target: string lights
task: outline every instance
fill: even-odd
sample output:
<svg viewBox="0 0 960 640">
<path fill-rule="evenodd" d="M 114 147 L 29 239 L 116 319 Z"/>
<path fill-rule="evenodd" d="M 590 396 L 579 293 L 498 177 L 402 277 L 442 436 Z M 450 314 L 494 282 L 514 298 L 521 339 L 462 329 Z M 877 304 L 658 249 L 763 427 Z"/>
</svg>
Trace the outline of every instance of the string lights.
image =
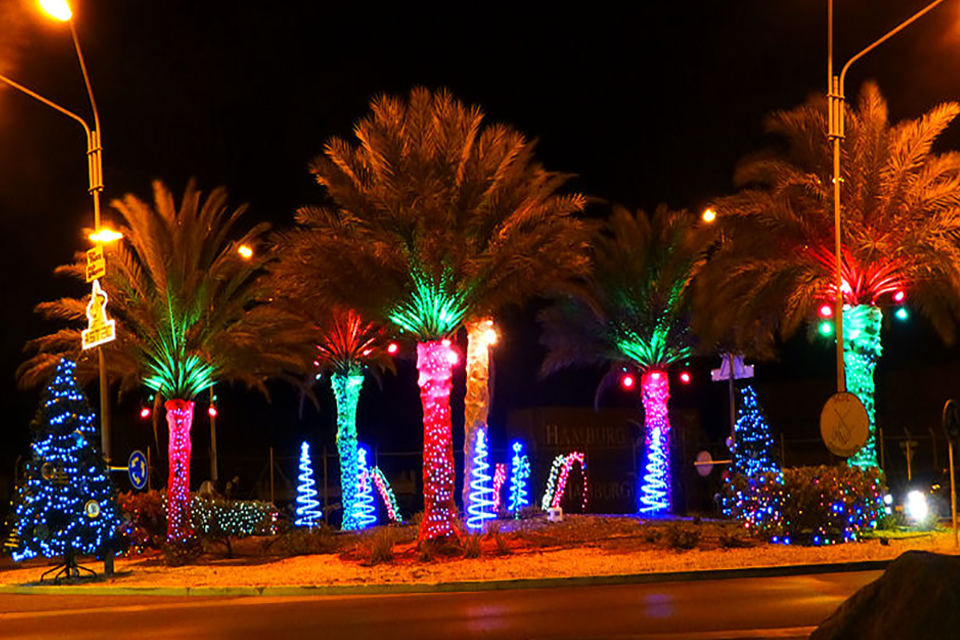
<svg viewBox="0 0 960 640">
<path fill-rule="evenodd" d="M 733 463 L 729 470 L 733 473 L 739 473 L 749 476 L 753 476 L 759 473 L 777 473 L 781 470 L 774 456 L 774 440 L 771 430 L 759 405 L 756 393 L 751 384 L 745 384 L 739 390 L 739 401 L 737 405 L 737 419 L 735 424 L 736 442 L 733 453 Z"/>
<path fill-rule="evenodd" d="M 490 360 L 490 348 L 497 342 L 498 336 L 493 320 L 489 318 L 468 321 L 465 326 L 467 335 L 466 368 L 466 391 L 464 399 L 464 476 L 463 505 L 470 504 L 470 482 L 474 476 L 473 449 L 476 442 L 476 433 L 481 430 L 486 433 L 488 428 L 487 423 L 490 400 L 489 380 Z"/>
<path fill-rule="evenodd" d="M 545 492 L 541 502 L 541 509 L 545 511 L 551 508 L 559 508 L 564 494 L 570 471 L 574 463 L 579 463 L 583 481 L 581 507 L 584 511 L 587 505 L 588 491 L 588 484 L 586 471 L 585 458 L 583 452 L 574 452 L 564 455 L 558 455 L 553 461 Z"/>
<path fill-rule="evenodd" d="M 402 517 L 397 502 L 396 497 L 389 482 L 379 467 L 373 467 L 371 473 L 374 483 L 387 511 L 388 518 L 393 522 L 397 523 L 402 522 Z"/>
<path fill-rule="evenodd" d="M 319 494 L 315 488 L 315 483 L 308 443 L 304 442 L 301 445 L 301 453 L 299 467 L 300 471 L 299 478 L 296 513 L 294 524 L 295 526 L 312 528 L 317 526 L 322 516 L 322 512 L 319 508 L 319 502 L 315 497 Z"/>
<path fill-rule="evenodd" d="M 844 357 L 847 390 L 857 396 L 866 408 L 869 419 L 869 429 L 867 442 L 860 450 L 848 459 L 848 464 L 860 467 L 878 467 L 874 398 L 874 371 L 882 350 L 880 334 L 882 322 L 882 312 L 877 306 L 860 304 L 855 306 L 845 306 L 843 323 Z"/>
<path fill-rule="evenodd" d="M 194 402 L 176 399 L 164 403 L 169 434 L 168 452 L 169 468 L 167 491 L 167 542 L 182 542 L 193 536 L 189 510 L 190 459 L 192 450 L 190 435 L 194 406 Z"/>
<path fill-rule="evenodd" d="M 417 343 L 418 356 L 417 365 L 419 373 L 418 384 L 421 390 L 424 427 L 424 455 L 423 466 L 424 488 L 424 514 L 419 534 L 419 540 L 428 540 L 455 534 L 456 509 L 453 498 L 454 486 L 454 467 L 451 419 L 449 398 L 452 385 L 452 368 L 457 360 L 457 353 L 451 348 L 449 340 Z"/>
<path fill-rule="evenodd" d="M 14 560 L 19 561 L 39 556 L 46 557 L 65 556 L 68 569 L 75 566 L 73 558 L 78 555 L 99 554 L 111 548 L 122 519 L 114 500 L 115 490 L 109 478 L 106 464 L 95 445 L 99 440 L 94 422 L 95 416 L 74 377 L 75 363 L 62 359 L 58 364 L 54 376 L 46 390 L 37 417 L 32 426 L 31 460 L 26 464 L 26 480 L 14 496 L 14 518 L 10 544 Z"/>
<path fill-rule="evenodd" d="M 654 370 L 645 372 L 641 379 L 642 400 L 645 417 L 645 457 L 643 465 L 644 472 L 640 489 L 640 513 L 646 515 L 662 515 L 672 512 L 671 482 L 669 448 L 670 426 L 668 416 L 669 382 L 666 372 Z"/>
<path fill-rule="evenodd" d="M 377 520 L 375 499 L 373 493 L 374 481 L 368 465 L 368 449 L 362 445 L 357 448 L 358 456 L 358 489 L 356 499 L 356 508 L 355 515 L 359 529 L 364 529 L 372 525 L 376 524 Z"/>
<path fill-rule="evenodd" d="M 356 410 L 363 381 L 362 374 L 343 375 L 334 372 L 331 376 L 331 383 L 337 407 L 337 444 L 340 464 L 341 498 L 344 513 L 342 525 L 342 530 L 358 530 L 362 528 L 359 521 L 357 498 L 357 492 L 360 485 L 356 417 Z"/>
<path fill-rule="evenodd" d="M 489 473 L 488 450 L 485 430 L 476 430 L 473 461 L 473 474 L 470 481 L 470 489 L 466 523 L 467 528 L 475 531 L 482 530 L 486 521 L 496 517 L 494 509 L 494 491 L 492 485 L 492 479 Z"/>
<path fill-rule="evenodd" d="M 530 473 L 530 464 L 527 456 L 523 451 L 523 443 L 516 441 L 511 444 L 512 453 L 508 509 L 517 519 L 521 510 L 530 504 L 528 488 Z"/>
<path fill-rule="evenodd" d="M 493 498 L 494 502 L 493 509 L 494 513 L 499 513 L 502 502 L 502 489 L 506 480 L 507 472 L 507 465 L 504 463 L 496 463 L 493 480 Z"/>
</svg>

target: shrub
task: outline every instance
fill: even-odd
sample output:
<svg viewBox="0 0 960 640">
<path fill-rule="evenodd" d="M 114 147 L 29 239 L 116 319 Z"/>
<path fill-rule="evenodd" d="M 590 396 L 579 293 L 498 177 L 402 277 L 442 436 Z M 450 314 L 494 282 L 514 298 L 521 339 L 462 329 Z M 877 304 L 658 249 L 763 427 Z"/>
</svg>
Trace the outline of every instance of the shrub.
<svg viewBox="0 0 960 640">
<path fill-rule="evenodd" d="M 482 534 L 478 533 L 472 533 L 465 536 L 463 540 L 463 556 L 466 558 L 479 558 L 481 555 L 481 542 Z"/>
<path fill-rule="evenodd" d="M 487 530 L 487 534 L 494 542 L 496 546 L 496 554 L 499 556 L 509 555 L 513 553 L 506 540 L 502 534 L 500 522 L 494 521 L 489 523 Z"/>
<path fill-rule="evenodd" d="M 135 553 L 142 553 L 148 549 L 160 550 L 165 543 L 166 533 L 166 514 L 164 496 L 161 492 L 153 490 L 145 492 L 131 492 L 118 494 L 117 502 L 124 519 L 123 535 L 129 540 L 131 551 Z"/>
<path fill-rule="evenodd" d="M 808 544 L 829 544 L 856 540 L 861 533 L 876 527 L 884 512 L 882 498 L 882 475 L 879 469 L 842 466 L 786 468 L 782 474 L 768 473 L 748 477 L 734 473 L 727 477 L 719 497 L 721 504 L 729 509 L 729 513 L 744 522 L 747 528 L 776 542 Z"/>
<path fill-rule="evenodd" d="M 698 529 L 688 529 L 673 525 L 667 531 L 667 540 L 670 547 L 675 549 L 684 550 L 690 550 L 696 547 L 701 538 L 701 531 Z"/>
<path fill-rule="evenodd" d="M 367 538 L 366 545 L 369 565 L 374 565 L 386 562 L 391 562 L 394 558 L 394 553 L 393 549 L 395 541 L 393 530 L 388 527 L 379 527 Z"/>
<path fill-rule="evenodd" d="M 315 555 L 336 553 L 340 547 L 335 532 L 323 522 L 321 525 L 312 529 L 293 527 L 285 531 L 275 538 L 264 542 L 264 551 L 276 546 L 278 554 L 288 557 L 303 555 Z"/>
</svg>

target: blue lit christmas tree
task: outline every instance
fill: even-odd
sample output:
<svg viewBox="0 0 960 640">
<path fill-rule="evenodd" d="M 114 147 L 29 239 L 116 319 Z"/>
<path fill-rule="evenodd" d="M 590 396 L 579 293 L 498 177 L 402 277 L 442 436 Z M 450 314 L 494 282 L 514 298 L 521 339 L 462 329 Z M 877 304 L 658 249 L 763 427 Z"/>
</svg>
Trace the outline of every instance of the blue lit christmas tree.
<svg viewBox="0 0 960 640">
<path fill-rule="evenodd" d="M 308 527 L 316 527 L 322 517 L 322 512 L 319 508 L 319 502 L 315 499 L 318 494 L 316 490 L 308 444 L 304 441 L 301 446 L 300 468 L 296 513 L 296 517 L 294 521 L 294 526 Z"/>
<path fill-rule="evenodd" d="M 114 499 L 115 490 L 97 444 L 99 440 L 94 414 L 74 375 L 76 364 L 63 358 L 58 364 L 53 378 L 43 395 L 37 414 L 31 425 L 31 457 L 25 466 L 22 482 L 14 499 L 14 521 L 11 544 L 14 559 L 18 561 L 35 557 L 64 557 L 64 567 L 56 577 L 76 578 L 81 568 L 75 563 L 78 556 L 103 554 L 115 550 L 115 538 L 122 521 Z"/>
<path fill-rule="evenodd" d="M 732 473 L 738 473 L 748 476 L 769 472 L 777 473 L 781 470 L 774 454 L 774 440 L 771 430 L 759 405 L 756 393 L 752 386 L 748 384 L 739 389 L 739 401 L 737 405 L 736 441 L 733 453 L 734 461 L 730 469 Z"/>
<path fill-rule="evenodd" d="M 511 469 L 508 508 L 515 518 L 519 518 L 520 511 L 530 504 L 528 488 L 528 484 L 530 473 L 530 464 L 527 456 L 523 451 L 523 444 L 516 440 L 512 445 L 513 456 L 511 460 Z"/>
<path fill-rule="evenodd" d="M 492 478 L 489 472 L 488 451 L 485 430 L 477 430 L 474 451 L 472 477 L 470 481 L 469 504 L 467 510 L 468 516 L 465 525 L 470 529 L 476 531 L 483 529 L 486 521 L 495 518 Z"/>
<path fill-rule="evenodd" d="M 363 529 L 375 524 L 377 519 L 375 498 L 373 492 L 374 479 L 368 461 L 369 452 L 366 446 L 358 445 L 358 491 L 356 501 L 356 511 L 355 516 L 359 528 Z"/>
</svg>

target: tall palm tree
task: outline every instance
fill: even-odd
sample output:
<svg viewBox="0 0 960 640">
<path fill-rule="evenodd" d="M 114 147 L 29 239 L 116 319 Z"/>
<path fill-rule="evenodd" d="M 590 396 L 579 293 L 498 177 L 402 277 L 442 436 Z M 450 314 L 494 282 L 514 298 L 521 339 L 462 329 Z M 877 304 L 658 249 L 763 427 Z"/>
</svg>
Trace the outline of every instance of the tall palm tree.
<svg viewBox="0 0 960 640">
<path fill-rule="evenodd" d="M 598 388 L 597 397 L 629 368 L 640 371 L 645 433 L 644 474 L 638 493 L 638 507 L 642 514 L 664 514 L 672 511 L 669 444 L 670 426 L 668 414 L 669 386 L 668 367 L 692 354 L 692 341 L 688 326 L 691 282 L 701 267 L 713 233 L 709 227 L 695 227 L 695 217 L 683 211 L 671 211 L 661 205 L 651 217 L 641 210 L 635 214 L 616 206 L 606 226 L 597 232 L 592 242 L 593 273 L 553 294 L 553 303 L 539 314 L 544 331 L 540 341 L 549 349 L 540 373 L 548 374 L 573 365 L 607 365 L 607 371 Z"/>
<path fill-rule="evenodd" d="M 167 490 L 168 541 L 181 541 L 190 536 L 189 497 L 190 433 L 195 397 L 219 380 L 235 380 L 266 393 L 265 382 L 269 376 L 291 377 L 306 370 L 310 354 L 302 348 L 309 343 L 300 321 L 265 302 L 260 275 L 267 257 L 255 256 L 246 261 L 236 251 L 242 244 L 255 245 L 268 227 L 259 223 L 235 240 L 229 239 L 247 206 L 229 210 L 225 188 L 214 189 L 205 199 L 191 180 L 178 207 L 166 186 L 155 181 L 153 206 L 130 194 L 111 203 L 122 219 L 123 241 L 107 251 L 108 273 L 102 284 L 109 297 L 108 313 L 116 319 L 117 339 L 105 345 L 109 371 L 125 390 L 144 384 L 164 399 L 169 430 L 169 474 Z M 36 384 L 61 355 L 79 356 L 80 329 L 66 328 L 31 342 L 37 352 L 18 372 L 22 385 Z M 76 324 L 85 322 L 86 300 L 66 298 L 40 304 L 37 310 L 47 317 Z M 84 279 L 83 263 L 60 267 L 57 271 Z M 81 371 L 92 377 L 94 365 L 81 355 Z"/>
<path fill-rule="evenodd" d="M 841 188 L 843 235 L 841 255 L 844 357 L 848 389 L 862 400 L 871 419 L 868 443 L 848 462 L 860 466 L 876 466 L 873 370 L 882 352 L 881 327 L 884 310 L 906 298 L 930 320 L 945 340 L 952 340 L 960 307 L 960 153 L 934 153 L 934 142 L 960 111 L 954 102 L 938 106 L 919 118 L 891 124 L 886 103 L 875 84 L 865 84 L 855 108 L 846 110 L 847 134 L 842 142 L 843 168 Z M 835 298 L 835 266 L 831 146 L 826 134 L 826 102 L 817 99 L 793 110 L 776 112 L 767 119 L 767 129 L 784 140 L 784 149 L 748 158 L 738 168 L 735 178 L 742 191 L 716 202 L 726 240 L 712 257 L 703 288 L 714 302 L 706 315 L 721 332 L 734 325 L 747 334 L 775 331 L 785 338 Z"/>
<path fill-rule="evenodd" d="M 433 539 L 455 532 L 454 473 L 449 401 L 452 367 L 458 358 L 450 342 L 463 322 L 478 324 L 506 304 L 520 302 L 547 279 L 544 274 L 583 267 L 581 222 L 572 217 L 585 206 L 583 196 L 557 194 L 568 176 L 546 171 L 533 159 L 533 145 L 508 126 L 484 124 L 481 109 L 458 102 L 448 93 L 414 89 L 408 99 L 378 97 L 371 102 L 372 113 L 355 125 L 356 143 L 333 137 L 310 167 L 329 197 L 329 206 L 302 209 L 297 215 L 304 234 L 310 235 L 313 254 L 303 276 L 315 280 L 312 289 L 329 293 L 329 299 L 358 310 L 367 317 L 382 318 L 418 341 L 418 367 L 424 418 L 424 473 L 425 513 L 420 532 L 421 539 Z M 472 393 L 467 429 L 473 430 L 486 418 L 479 406 Z M 476 385 L 484 376 L 470 375 Z"/>
</svg>

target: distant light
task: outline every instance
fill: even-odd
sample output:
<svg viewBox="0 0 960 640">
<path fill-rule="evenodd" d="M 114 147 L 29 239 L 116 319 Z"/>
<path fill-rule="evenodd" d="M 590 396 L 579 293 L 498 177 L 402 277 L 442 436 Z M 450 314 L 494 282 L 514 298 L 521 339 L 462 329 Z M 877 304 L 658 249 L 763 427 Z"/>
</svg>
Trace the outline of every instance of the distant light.
<svg viewBox="0 0 960 640">
<path fill-rule="evenodd" d="M 398 345 L 395 343 L 390 343 L 387 347 L 387 352 L 392 355 L 397 353 L 399 349 Z"/>
<path fill-rule="evenodd" d="M 834 332 L 833 323 L 826 321 L 820 323 L 819 327 L 819 331 L 823 336 L 831 336 Z"/>
<path fill-rule="evenodd" d="M 208 409 L 208 415 L 211 417 L 215 417 L 219 414 L 215 406 L 210 406 Z"/>
<path fill-rule="evenodd" d="M 72 12 L 66 0 L 38 0 L 41 7 L 47 14 L 56 19 L 62 21 L 69 21 L 72 17 Z"/>
<path fill-rule="evenodd" d="M 900 307 L 895 313 L 896 318 L 900 320 L 907 320 L 909 316 L 909 313 L 906 307 Z"/>
<path fill-rule="evenodd" d="M 140 411 L 140 415 L 139 413 L 141 419 L 146 419 L 150 417 L 151 413 L 151 409 L 148 407 L 144 406 Z"/>
<path fill-rule="evenodd" d="M 489 347 L 496 344 L 498 340 L 498 334 L 495 328 L 492 327 L 485 330 L 483 334 L 484 340 Z"/>
<path fill-rule="evenodd" d="M 685 384 L 689 384 L 691 381 L 691 376 L 689 372 L 685 371 L 683 371 L 680 375 L 679 377 L 681 382 Z"/>
<path fill-rule="evenodd" d="M 94 242 L 98 242 L 103 243 L 115 241 L 123 238 L 123 234 L 107 228 L 101 228 L 98 232 L 90 234 L 89 239 Z"/>
<path fill-rule="evenodd" d="M 626 374 L 621 377 L 620 384 L 625 389 L 632 389 L 635 385 L 635 377 L 629 374 Z"/>
<path fill-rule="evenodd" d="M 829 318 L 833 316 L 833 307 L 829 304 L 824 303 L 820 308 L 819 311 L 820 316 L 824 318 Z"/>
<path fill-rule="evenodd" d="M 717 216 L 716 211 L 711 208 L 707 208 L 703 213 L 701 217 L 704 222 L 709 223 L 714 222 Z"/>
<path fill-rule="evenodd" d="M 893 504 L 893 496 L 890 494 L 885 494 L 883 497 L 883 501 L 885 505 L 889 505 L 888 506 Z"/>
<path fill-rule="evenodd" d="M 907 516 L 915 522 L 921 522 L 925 520 L 929 513 L 929 507 L 925 495 L 920 491 L 915 490 L 909 492 L 904 507 Z"/>
<path fill-rule="evenodd" d="M 248 259 L 252 258 L 253 254 L 252 248 L 245 244 L 238 247 L 238 254 L 244 259 Z"/>
<path fill-rule="evenodd" d="M 905 291 L 901 290 L 898 290 L 893 296 L 893 300 L 898 303 L 904 302 L 905 298 Z"/>
</svg>

